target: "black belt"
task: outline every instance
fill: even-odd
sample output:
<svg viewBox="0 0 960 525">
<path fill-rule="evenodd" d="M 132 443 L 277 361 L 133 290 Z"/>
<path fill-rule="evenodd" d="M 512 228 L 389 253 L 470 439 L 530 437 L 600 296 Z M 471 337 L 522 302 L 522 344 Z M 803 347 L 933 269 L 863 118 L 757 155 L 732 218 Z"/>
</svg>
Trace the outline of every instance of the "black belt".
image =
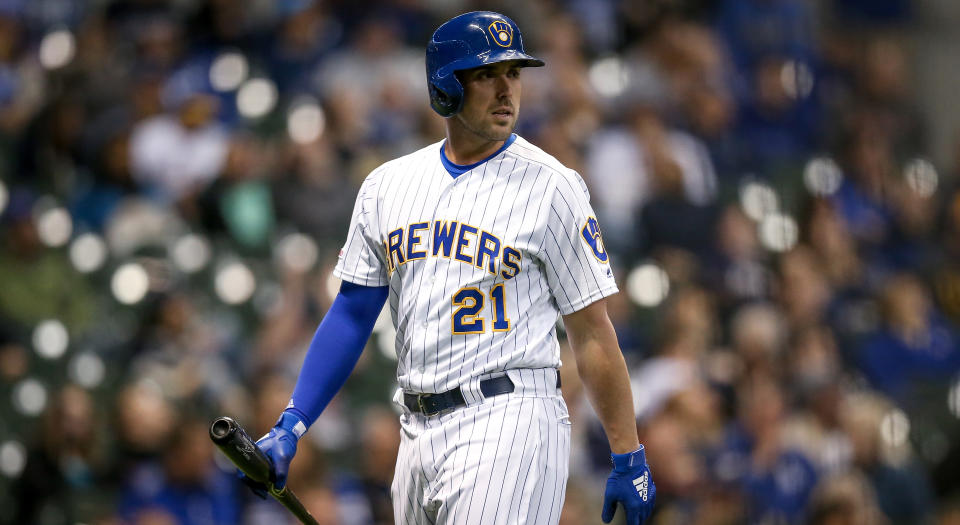
<svg viewBox="0 0 960 525">
<path fill-rule="evenodd" d="M 446 410 L 467 405 L 460 388 L 456 388 L 440 393 L 423 393 L 419 394 L 403 392 L 403 403 L 410 411 L 430 416 L 435 415 Z M 487 398 L 506 393 L 512 393 L 515 389 L 515 385 L 507 375 L 503 375 L 479 381 L 480 392 Z M 556 387 L 560 388 L 561 384 L 559 371 L 557 371 Z"/>
</svg>

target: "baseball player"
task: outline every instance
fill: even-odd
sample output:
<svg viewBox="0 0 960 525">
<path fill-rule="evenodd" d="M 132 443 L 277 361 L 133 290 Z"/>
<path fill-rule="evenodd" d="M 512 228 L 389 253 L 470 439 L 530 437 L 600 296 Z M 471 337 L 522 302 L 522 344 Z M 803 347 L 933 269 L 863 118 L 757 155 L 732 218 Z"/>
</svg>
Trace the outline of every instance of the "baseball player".
<svg viewBox="0 0 960 525">
<path fill-rule="evenodd" d="M 343 286 L 314 336 L 289 404 L 274 428 L 257 444 L 274 462 L 277 485 L 283 486 L 297 443 L 350 374 L 387 299 L 395 328 L 399 387 L 394 399 L 401 407 L 402 441 L 391 490 L 395 517 L 398 524 L 488 525 L 493 524 L 555 525 L 559 520 L 568 471 L 570 421 L 560 390 L 556 321 L 561 315 L 583 382 L 611 443 L 613 468 L 606 485 L 602 519 L 610 523 L 619 504 L 631 525 L 642 523 L 652 511 L 656 491 L 636 431 L 628 373 L 603 301 L 618 291 L 581 176 L 514 133 L 522 90 L 521 69 L 545 64 L 524 52 L 520 30 L 511 19 L 494 12 L 473 12 L 458 16 L 438 27 L 426 49 L 426 65 L 431 107 L 445 119 L 446 139 L 376 168 L 365 180 L 357 198 L 348 235 L 335 270 Z"/>
</svg>

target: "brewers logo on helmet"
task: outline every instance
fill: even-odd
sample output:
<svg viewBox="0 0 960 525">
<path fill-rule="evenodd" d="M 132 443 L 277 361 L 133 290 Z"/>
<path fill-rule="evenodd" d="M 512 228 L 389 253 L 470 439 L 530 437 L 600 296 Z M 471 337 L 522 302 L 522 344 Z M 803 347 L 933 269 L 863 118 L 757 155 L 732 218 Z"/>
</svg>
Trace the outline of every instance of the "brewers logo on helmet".
<svg viewBox="0 0 960 525">
<path fill-rule="evenodd" d="M 488 29 L 494 38 L 494 42 L 502 47 L 509 47 L 512 42 L 512 27 L 506 22 L 502 20 L 498 20 L 491 23 L 488 27 Z"/>
</svg>

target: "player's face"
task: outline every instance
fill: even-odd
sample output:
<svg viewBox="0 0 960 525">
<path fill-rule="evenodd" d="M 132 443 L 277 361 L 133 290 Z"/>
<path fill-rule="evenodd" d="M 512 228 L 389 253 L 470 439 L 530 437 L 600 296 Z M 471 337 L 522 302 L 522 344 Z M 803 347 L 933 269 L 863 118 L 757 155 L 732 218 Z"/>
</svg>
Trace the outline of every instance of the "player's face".
<svg viewBox="0 0 960 525">
<path fill-rule="evenodd" d="M 506 61 L 462 72 L 458 77 L 464 87 L 464 103 L 462 111 L 454 117 L 469 131 L 484 139 L 492 141 L 505 141 L 513 131 L 517 121 L 521 91 L 520 66 L 517 61 Z"/>
</svg>

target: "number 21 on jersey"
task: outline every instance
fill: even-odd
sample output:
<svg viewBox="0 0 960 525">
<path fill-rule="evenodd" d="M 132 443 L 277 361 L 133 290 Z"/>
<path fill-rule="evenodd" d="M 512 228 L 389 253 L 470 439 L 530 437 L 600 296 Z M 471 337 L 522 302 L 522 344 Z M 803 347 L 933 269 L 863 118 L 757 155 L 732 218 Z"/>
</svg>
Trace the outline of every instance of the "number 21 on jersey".
<svg viewBox="0 0 960 525">
<path fill-rule="evenodd" d="M 452 333 L 457 334 L 478 334 L 485 332 L 485 320 L 482 313 L 486 302 L 486 295 L 478 288 L 466 287 L 457 291 L 452 298 L 452 304 L 456 308 L 452 315 Z M 493 332 L 505 332 L 510 330 L 511 324 L 506 314 L 504 283 L 496 284 L 490 291 L 489 296 L 492 304 Z"/>
</svg>

